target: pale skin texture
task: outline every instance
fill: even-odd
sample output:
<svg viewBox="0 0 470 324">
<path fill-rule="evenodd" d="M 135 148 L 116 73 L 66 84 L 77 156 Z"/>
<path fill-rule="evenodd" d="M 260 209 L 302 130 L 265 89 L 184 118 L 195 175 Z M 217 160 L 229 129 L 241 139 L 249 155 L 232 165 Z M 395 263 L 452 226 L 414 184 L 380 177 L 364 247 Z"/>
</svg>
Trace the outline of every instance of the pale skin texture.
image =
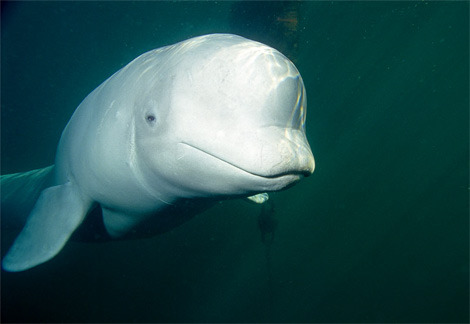
<svg viewBox="0 0 470 324">
<path fill-rule="evenodd" d="M 99 206 L 102 211 L 105 228 L 111 237 L 118 238 L 136 234 L 141 226 L 145 224 L 146 234 L 161 231 L 159 218 L 171 221 L 171 213 L 185 213 L 184 219 L 199 211 L 198 201 L 222 199 L 229 197 L 245 197 L 265 192 L 281 190 L 313 172 L 314 159 L 305 135 L 306 93 L 300 74 L 292 63 L 279 52 L 262 44 L 233 35 L 215 34 L 195 38 L 143 54 L 116 73 L 97 88 L 80 104 L 63 132 L 58 148 L 51 186 L 42 192 L 22 231 L 3 261 L 3 267 L 10 271 L 21 271 L 46 261 L 58 253 L 92 208 Z"/>
</svg>

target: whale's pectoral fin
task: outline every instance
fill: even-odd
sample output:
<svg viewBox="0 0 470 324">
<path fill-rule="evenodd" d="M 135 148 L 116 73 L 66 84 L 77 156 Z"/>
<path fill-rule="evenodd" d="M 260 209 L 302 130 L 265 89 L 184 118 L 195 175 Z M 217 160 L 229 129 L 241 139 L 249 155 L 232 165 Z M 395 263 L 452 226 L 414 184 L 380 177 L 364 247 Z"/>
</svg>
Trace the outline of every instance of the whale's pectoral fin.
<svg viewBox="0 0 470 324">
<path fill-rule="evenodd" d="M 30 214 L 23 229 L 4 258 L 2 264 L 3 268 L 8 271 L 20 271 L 28 269 L 44 262 L 55 256 L 63 247 L 75 229 L 81 224 L 87 213 L 90 204 L 83 201 L 73 184 L 69 182 L 68 183 L 44 189 Z"/>
</svg>

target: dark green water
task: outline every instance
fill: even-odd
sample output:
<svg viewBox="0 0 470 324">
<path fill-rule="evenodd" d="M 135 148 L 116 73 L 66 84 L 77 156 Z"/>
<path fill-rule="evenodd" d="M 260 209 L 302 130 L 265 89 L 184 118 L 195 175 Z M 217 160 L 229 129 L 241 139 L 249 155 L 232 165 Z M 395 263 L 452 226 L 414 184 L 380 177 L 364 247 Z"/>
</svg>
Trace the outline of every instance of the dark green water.
<svg viewBox="0 0 470 324">
<path fill-rule="evenodd" d="M 1 273 L 1 322 L 412 322 L 469 322 L 469 3 L 463 2 L 306 2 L 302 3 L 164 2 L 2 2 L 1 27 L 1 174 L 28 170 L 52 164 L 61 131 L 81 100 L 115 71 L 145 51 L 202 34 L 217 32 L 237 33 L 274 46 L 294 60 L 303 77 L 308 93 L 307 133 L 318 165 L 313 176 L 291 189 L 272 195 L 278 222 L 268 261 L 256 220 L 262 208 L 239 201 L 224 202 L 173 231 L 151 239 L 95 244 L 71 242 L 51 262 L 22 273 Z M 14 237 L 12 233 L 2 233 L 2 256 Z"/>
</svg>

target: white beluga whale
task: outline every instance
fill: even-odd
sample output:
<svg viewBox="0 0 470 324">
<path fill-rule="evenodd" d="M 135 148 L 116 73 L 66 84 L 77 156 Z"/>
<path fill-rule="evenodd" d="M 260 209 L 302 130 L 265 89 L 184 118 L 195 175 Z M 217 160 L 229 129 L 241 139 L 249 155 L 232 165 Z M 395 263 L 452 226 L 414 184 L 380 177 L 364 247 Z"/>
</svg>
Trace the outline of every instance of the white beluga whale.
<svg viewBox="0 0 470 324">
<path fill-rule="evenodd" d="M 257 203 L 267 200 L 266 192 L 277 191 L 289 187 L 314 171 L 314 159 L 305 135 L 306 93 L 302 79 L 296 67 L 278 51 L 263 44 L 230 34 L 213 34 L 194 38 L 142 54 L 109 78 L 86 97 L 76 110 L 62 133 L 54 165 L 43 169 L 2 176 L 2 224 L 24 226 L 1 263 L 6 271 L 23 271 L 55 257 L 73 234 L 97 229 L 85 226 L 88 221 L 99 221 L 108 237 L 114 239 L 154 235 L 179 225 L 218 200 L 248 196 Z"/>
</svg>

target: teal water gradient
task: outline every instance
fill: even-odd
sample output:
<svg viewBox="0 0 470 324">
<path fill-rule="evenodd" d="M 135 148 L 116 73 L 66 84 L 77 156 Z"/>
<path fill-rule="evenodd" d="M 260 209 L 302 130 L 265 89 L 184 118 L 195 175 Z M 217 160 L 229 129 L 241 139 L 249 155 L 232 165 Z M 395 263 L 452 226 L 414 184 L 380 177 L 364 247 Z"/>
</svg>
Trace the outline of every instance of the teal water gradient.
<svg viewBox="0 0 470 324">
<path fill-rule="evenodd" d="M 62 129 L 81 100 L 109 76 L 142 52 L 201 34 L 217 32 L 237 33 L 279 48 L 295 62 L 304 79 L 308 95 L 307 134 L 317 163 L 315 174 L 291 189 L 273 195 L 277 225 L 271 246 L 262 241 L 257 219 L 262 208 L 239 201 L 225 201 L 174 231 L 150 239 L 96 244 L 70 242 L 54 260 L 24 273 L 1 273 L 1 322 L 469 322 L 469 131 L 469 2 L 352 2 L 28 2 L 1 3 L 1 174 L 33 169 L 51 164 Z M 2 233 L 2 256 L 16 233 Z"/>
</svg>

